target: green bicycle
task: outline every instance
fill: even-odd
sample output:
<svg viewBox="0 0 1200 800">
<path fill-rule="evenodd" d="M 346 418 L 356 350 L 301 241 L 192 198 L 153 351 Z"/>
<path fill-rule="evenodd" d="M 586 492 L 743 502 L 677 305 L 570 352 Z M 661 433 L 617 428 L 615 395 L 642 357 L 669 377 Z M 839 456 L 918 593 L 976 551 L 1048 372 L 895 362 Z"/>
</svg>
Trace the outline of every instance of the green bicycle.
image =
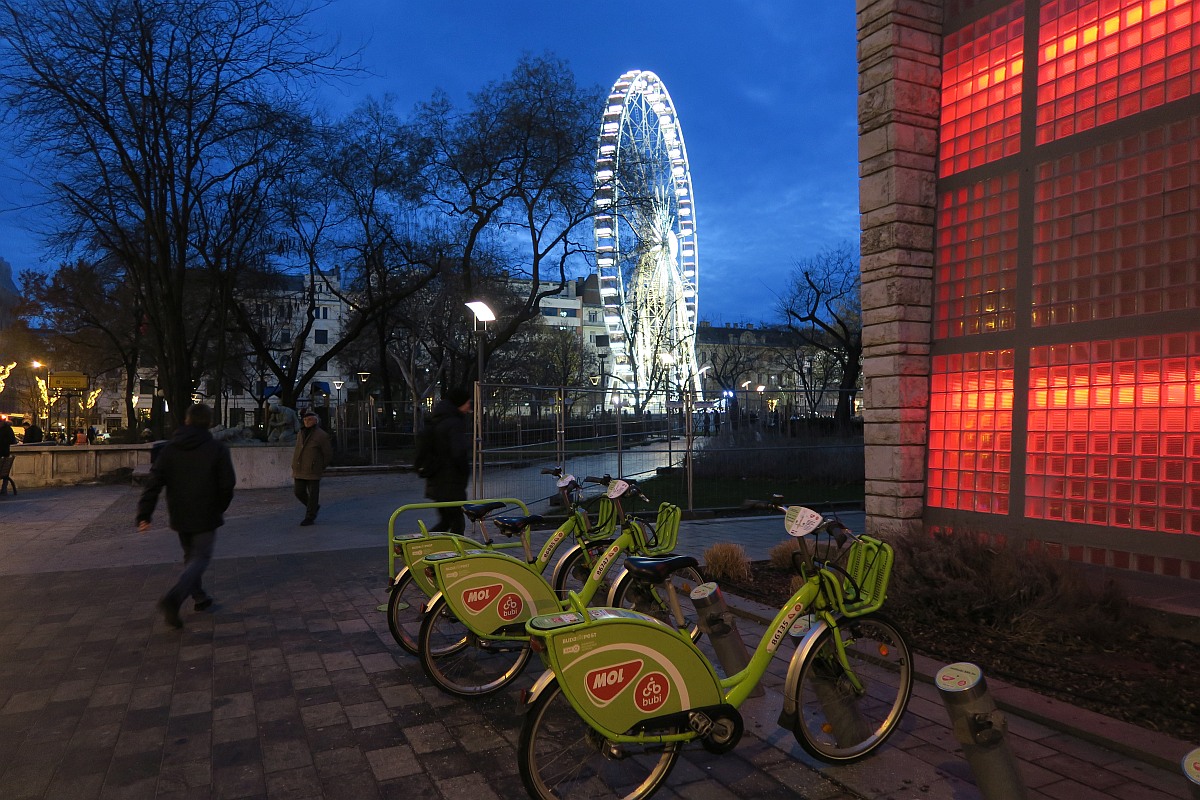
<svg viewBox="0 0 1200 800">
<path fill-rule="evenodd" d="M 417 648 L 423 669 L 432 681 L 442 689 L 457 696 L 477 696 L 497 691 L 518 677 L 530 659 L 529 636 L 524 623 L 535 615 L 567 609 L 566 603 L 540 573 L 529 564 L 493 552 L 475 551 L 464 554 L 450 553 L 430 555 L 424 560 L 426 576 L 439 589 L 429 602 L 419 631 Z M 608 498 L 615 504 L 621 532 L 597 558 L 580 592 L 569 595 L 584 606 L 608 584 L 608 574 L 623 554 L 659 555 L 671 549 L 676 543 L 681 512 L 678 507 L 665 503 L 659 506 L 658 525 L 652 530 L 623 511 L 622 498 L 641 494 L 634 483 L 605 477 Z M 678 586 L 688 590 L 702 581 L 692 558 L 690 564 L 678 563 L 668 577 Z M 496 519 L 497 528 L 516 534 L 528 527 L 527 517 Z M 694 617 L 677 616 L 689 636 L 700 632 Z M 632 584 L 625 577 L 608 591 L 607 603 L 613 604 L 617 588 Z M 655 594 L 642 591 L 640 602 L 646 605 Z M 659 616 L 668 617 L 671 613 L 663 608 Z"/>
<path fill-rule="evenodd" d="M 667 780 L 684 744 L 695 740 L 712 753 L 725 753 L 737 745 L 744 727 L 738 709 L 753 692 L 780 646 L 798 623 L 812 622 L 792 657 L 784 686 L 784 702 L 779 721 L 809 754 L 832 764 L 857 761 L 879 748 L 895 730 L 909 701 L 913 676 L 911 652 L 900 629 L 877 612 L 884 602 L 894 556 L 889 545 L 868 536 L 854 536 L 842 524 L 803 507 L 790 507 L 785 516 L 788 532 L 802 543 L 792 560 L 804 582 L 771 622 L 744 670 L 722 679 L 692 640 L 654 619 L 627 609 L 588 609 L 572 597 L 572 610 L 533 618 L 525 626 L 547 669 L 531 690 L 519 744 L 519 768 L 524 785 L 532 798 L 647 798 Z M 627 559 L 627 567 L 641 579 L 656 580 L 676 564 Z M 801 537 L 812 535 L 817 547 Z"/>
<path fill-rule="evenodd" d="M 470 520 L 478 538 L 444 533 L 422 533 L 396 538 L 397 555 L 403 564 L 390 585 L 387 615 L 389 630 L 397 643 L 406 651 L 414 655 L 418 653 L 417 638 L 428 599 L 437 591 L 422 569 L 412 568 L 428 555 L 446 552 L 463 553 L 480 549 L 509 550 L 523 546 L 525 559 L 541 573 L 553 561 L 555 553 L 569 540 L 574 542 L 555 564 L 551 579 L 556 594 L 564 598 L 568 591 L 583 589 L 583 580 L 599 553 L 612 542 L 617 520 L 615 506 L 602 495 L 596 505 L 596 524 L 592 524 L 586 509 L 581 482 L 559 467 L 542 469 L 540 473 L 553 476 L 562 505 L 568 512 L 566 520 L 552 533 L 534 558 L 527 537 L 514 542 L 493 541 L 487 526 L 487 516 L 510 506 L 504 501 L 490 501 L 462 506 L 463 513 Z M 583 483 L 601 483 L 604 479 L 587 477 Z"/>
</svg>

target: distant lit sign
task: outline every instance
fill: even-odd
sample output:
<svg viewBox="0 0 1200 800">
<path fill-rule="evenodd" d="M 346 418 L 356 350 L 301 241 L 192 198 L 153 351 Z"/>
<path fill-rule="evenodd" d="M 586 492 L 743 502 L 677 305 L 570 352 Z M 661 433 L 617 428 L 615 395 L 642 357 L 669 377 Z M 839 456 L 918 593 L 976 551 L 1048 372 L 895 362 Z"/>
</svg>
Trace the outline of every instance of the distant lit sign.
<svg viewBox="0 0 1200 800">
<path fill-rule="evenodd" d="M 48 387 L 52 389 L 61 389 L 70 390 L 74 389 L 83 390 L 87 389 L 89 384 L 88 375 L 78 372 L 56 372 L 48 375 Z"/>
</svg>

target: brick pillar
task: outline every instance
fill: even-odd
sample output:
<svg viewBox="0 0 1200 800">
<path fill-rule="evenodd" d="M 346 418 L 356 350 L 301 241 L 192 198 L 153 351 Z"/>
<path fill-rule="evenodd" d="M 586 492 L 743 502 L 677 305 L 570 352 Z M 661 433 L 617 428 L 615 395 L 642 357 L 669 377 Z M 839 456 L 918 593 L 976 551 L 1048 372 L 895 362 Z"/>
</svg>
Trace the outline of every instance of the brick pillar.
<svg viewBox="0 0 1200 800">
<path fill-rule="evenodd" d="M 942 0 L 857 0 L 862 303 L 864 356 L 867 530 L 876 536 L 920 530 L 925 488 L 925 457 L 929 387 L 932 283 L 936 205 L 936 170 L 941 71 Z"/>
</svg>

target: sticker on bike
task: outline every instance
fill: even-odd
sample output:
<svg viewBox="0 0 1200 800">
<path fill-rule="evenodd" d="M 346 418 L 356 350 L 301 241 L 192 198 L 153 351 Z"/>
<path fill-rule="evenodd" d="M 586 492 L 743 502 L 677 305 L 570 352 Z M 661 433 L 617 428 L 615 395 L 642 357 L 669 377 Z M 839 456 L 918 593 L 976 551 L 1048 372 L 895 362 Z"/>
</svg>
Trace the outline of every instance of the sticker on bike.
<svg viewBox="0 0 1200 800">
<path fill-rule="evenodd" d="M 638 681 L 634 694 L 634 702 L 640 712 L 649 714 L 657 711 L 664 706 L 670 695 L 670 684 L 666 676 L 660 672 L 651 672 Z"/>
<path fill-rule="evenodd" d="M 519 617 L 524 607 L 521 597 L 515 593 L 510 592 L 502 597 L 497 604 L 497 612 L 500 617 L 508 623 Z"/>
<path fill-rule="evenodd" d="M 478 614 L 487 608 L 499 595 L 503 587 L 499 582 L 492 585 L 481 587 L 475 587 L 467 589 L 462 592 L 462 602 L 472 612 Z"/>
<path fill-rule="evenodd" d="M 644 662 L 639 658 L 622 663 L 610 665 L 591 670 L 586 674 L 585 683 L 587 691 L 598 707 L 604 707 L 608 705 L 628 686 L 635 680 Z"/>
</svg>

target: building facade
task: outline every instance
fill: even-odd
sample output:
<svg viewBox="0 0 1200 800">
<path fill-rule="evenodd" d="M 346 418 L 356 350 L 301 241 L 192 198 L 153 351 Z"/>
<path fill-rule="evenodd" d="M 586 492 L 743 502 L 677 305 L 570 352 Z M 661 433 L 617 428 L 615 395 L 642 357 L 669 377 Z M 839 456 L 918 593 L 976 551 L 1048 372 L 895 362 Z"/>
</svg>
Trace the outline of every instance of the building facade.
<svg viewBox="0 0 1200 800">
<path fill-rule="evenodd" d="M 1191 0 L 857 0 L 868 527 L 879 534 L 928 528 L 1006 536 L 1071 560 L 1200 579 L 1200 178 L 1200 6 Z"/>
</svg>

